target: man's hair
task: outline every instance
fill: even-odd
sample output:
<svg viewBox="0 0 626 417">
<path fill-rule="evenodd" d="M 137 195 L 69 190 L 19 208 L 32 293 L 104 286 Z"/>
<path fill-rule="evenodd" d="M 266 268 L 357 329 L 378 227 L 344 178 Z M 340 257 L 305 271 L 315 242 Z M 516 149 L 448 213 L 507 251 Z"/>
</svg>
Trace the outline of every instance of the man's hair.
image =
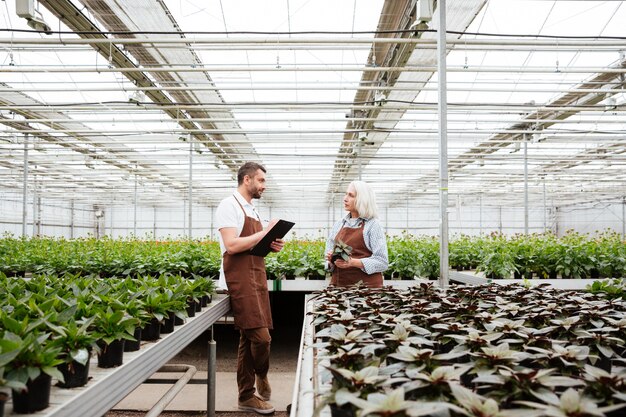
<svg viewBox="0 0 626 417">
<path fill-rule="evenodd" d="M 366 183 L 362 181 L 353 181 L 352 184 L 355 190 L 355 207 L 360 217 L 367 219 L 378 217 L 378 212 L 374 190 Z"/>
<path fill-rule="evenodd" d="M 242 184 L 246 175 L 252 178 L 256 174 L 257 170 L 261 170 L 265 173 L 267 172 L 264 166 L 258 163 L 252 162 L 247 162 L 239 168 L 237 176 L 238 186 Z"/>
</svg>

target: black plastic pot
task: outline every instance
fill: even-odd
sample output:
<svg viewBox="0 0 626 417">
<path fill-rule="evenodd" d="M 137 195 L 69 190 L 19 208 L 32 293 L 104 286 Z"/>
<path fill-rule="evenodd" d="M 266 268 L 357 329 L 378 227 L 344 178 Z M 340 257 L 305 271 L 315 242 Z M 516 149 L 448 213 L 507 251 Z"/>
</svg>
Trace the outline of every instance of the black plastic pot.
<svg viewBox="0 0 626 417">
<path fill-rule="evenodd" d="M 193 300 L 187 302 L 187 306 L 186 310 L 188 315 L 188 317 L 195 317 L 195 304 Z"/>
<path fill-rule="evenodd" d="M 33 380 L 29 380 L 26 385 L 28 390 L 20 391 L 12 390 L 13 406 L 13 412 L 19 414 L 27 414 L 42 410 L 48 407 L 49 403 L 51 386 L 51 378 L 48 374 L 41 373 L 38 377 Z"/>
<path fill-rule="evenodd" d="M 171 333 L 174 331 L 175 316 L 173 312 L 170 312 L 169 315 L 160 326 L 160 332 L 164 334 Z"/>
<path fill-rule="evenodd" d="M 125 340 L 124 347 L 124 352 L 131 352 L 138 351 L 140 348 L 140 344 L 142 336 L 142 328 L 140 327 L 136 327 L 133 336 L 136 339 L 133 341 L 129 340 Z"/>
<path fill-rule="evenodd" d="M 141 340 L 148 341 L 158 340 L 160 337 L 160 322 L 156 318 L 152 318 L 150 322 L 143 327 L 142 331 Z"/>
<path fill-rule="evenodd" d="M 206 307 L 208 305 L 209 301 L 208 295 L 204 295 L 200 297 L 200 303 L 201 307 Z"/>
<path fill-rule="evenodd" d="M 335 404 L 330 404 L 331 416 L 334 417 L 354 417 L 356 414 L 354 410 L 350 405 L 350 404 L 342 406 L 341 407 Z"/>
<path fill-rule="evenodd" d="M 80 364 L 79 362 L 73 361 L 70 363 L 64 363 L 58 366 L 59 371 L 63 374 L 65 382 L 63 383 L 60 382 L 56 385 L 63 388 L 71 388 L 83 386 L 87 384 L 89 377 L 89 372 L 90 356 L 89 356 L 85 365 Z"/>
<path fill-rule="evenodd" d="M 107 345 L 104 341 L 98 341 L 97 343 L 101 350 L 98 356 L 98 367 L 103 368 L 109 368 L 119 366 L 123 364 L 123 357 L 125 342 L 122 338 L 121 340 L 116 340 Z"/>
<path fill-rule="evenodd" d="M 185 323 L 184 319 L 180 318 L 177 316 L 175 316 L 174 322 L 175 326 L 177 326 L 185 324 Z"/>
<path fill-rule="evenodd" d="M 4 417 L 4 410 L 5 404 L 9 397 L 7 396 L 9 395 L 3 392 L 0 392 L 0 417 Z"/>
<path fill-rule="evenodd" d="M 202 308 L 202 306 L 200 302 L 196 301 L 194 301 L 194 305 L 196 313 L 197 312 L 201 312 Z"/>
</svg>

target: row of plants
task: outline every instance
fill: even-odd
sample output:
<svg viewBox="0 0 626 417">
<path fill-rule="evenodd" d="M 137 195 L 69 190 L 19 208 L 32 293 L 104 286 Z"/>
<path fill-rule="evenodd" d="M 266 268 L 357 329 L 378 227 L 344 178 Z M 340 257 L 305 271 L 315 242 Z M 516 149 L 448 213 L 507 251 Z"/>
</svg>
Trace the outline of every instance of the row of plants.
<svg viewBox="0 0 626 417">
<path fill-rule="evenodd" d="M 87 238 L 68 240 L 61 238 L 46 237 L 18 238 L 5 234 L 0 241 L 0 272 L 13 276 L 22 276 L 26 273 L 45 274 L 62 274 L 68 272 L 74 274 L 88 275 L 93 274 L 104 278 L 143 275 L 158 275 L 166 273 L 179 274 L 186 277 L 200 276 L 207 277 L 215 277 L 219 276 L 220 260 L 219 243 L 211 241 L 182 241 L 176 240 L 160 241 L 135 239 Z"/>
<path fill-rule="evenodd" d="M 0 398 L 0 407 L 4 408 L 8 389 L 12 389 L 13 407 L 15 413 L 31 413 L 48 407 L 52 378 L 57 379 L 59 387 L 72 388 L 88 383 L 90 360 L 93 354 L 97 354 L 99 367 L 106 368 L 118 366 L 123 363 L 124 352 L 140 350 L 141 341 L 158 340 L 162 333 L 171 333 L 179 325 L 209 303 L 214 291 L 214 281 L 208 278 L 187 279 L 179 275 L 164 274 L 158 277 L 116 278 L 103 279 L 66 274 L 62 276 L 38 275 L 29 280 L 0 273 L 0 286 L 2 294 L 0 298 L 0 390 L 5 392 Z"/>
<path fill-rule="evenodd" d="M 219 276 L 220 258 L 219 243 L 212 241 L 158 241 L 131 239 L 94 238 L 70 240 L 50 238 L 16 238 L 6 235 L 0 241 L 0 271 L 10 275 L 23 275 L 27 273 L 61 274 L 66 272 L 98 275 L 102 277 L 115 276 L 156 275 L 168 272 L 189 277 L 196 275 L 215 278 Z M 608 232 L 596 236 L 584 235 L 570 231 L 560 239 L 552 234 L 517 235 L 509 237 L 499 234 L 472 237 L 462 235 L 452 239 L 449 246 L 449 265 L 459 270 L 476 269 L 491 278 L 610 278 L 626 277 L 626 243 L 618 233 Z M 406 233 L 388 238 L 389 269 L 385 272 L 385 279 L 413 279 L 417 277 L 435 279 L 439 278 L 439 243 L 436 237 L 415 236 Z M 281 252 L 270 254 L 266 259 L 268 279 L 293 279 L 300 276 L 309 279 L 324 279 L 327 273 L 324 268 L 324 240 L 289 240 Z"/>
<path fill-rule="evenodd" d="M 626 411 L 626 302 L 620 298 L 609 298 L 593 293 L 554 290 L 545 284 L 530 288 L 518 285 L 453 286 L 444 291 L 427 282 L 403 291 L 386 288 L 376 290 L 359 287 L 325 289 L 313 299 L 310 312 L 313 334 L 313 344 L 317 372 L 316 385 L 318 411 L 329 405 L 334 417 L 363 416 L 461 416 L 480 417 L 537 416 L 581 417 L 602 416 L 623 416 Z"/>
</svg>

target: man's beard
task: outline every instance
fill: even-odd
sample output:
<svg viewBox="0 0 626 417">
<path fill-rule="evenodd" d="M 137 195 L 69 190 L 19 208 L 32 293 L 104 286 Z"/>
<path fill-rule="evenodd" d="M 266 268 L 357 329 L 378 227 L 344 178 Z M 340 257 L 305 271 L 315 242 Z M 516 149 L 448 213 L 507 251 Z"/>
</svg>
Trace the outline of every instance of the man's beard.
<svg viewBox="0 0 626 417">
<path fill-rule="evenodd" d="M 252 191 L 251 194 L 253 199 L 260 199 L 262 194 L 262 192 L 260 192 L 258 188 L 255 187 Z"/>
</svg>

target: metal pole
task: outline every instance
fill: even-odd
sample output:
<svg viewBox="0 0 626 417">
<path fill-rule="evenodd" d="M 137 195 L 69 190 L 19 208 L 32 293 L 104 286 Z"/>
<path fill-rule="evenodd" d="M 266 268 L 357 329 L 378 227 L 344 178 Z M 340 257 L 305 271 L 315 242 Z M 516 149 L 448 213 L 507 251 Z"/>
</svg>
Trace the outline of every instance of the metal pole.
<svg viewBox="0 0 626 417">
<path fill-rule="evenodd" d="M 135 171 L 134 184 L 134 207 L 133 228 L 133 233 L 136 238 L 137 232 L 137 203 L 138 199 L 137 188 L 137 174 Z"/>
<path fill-rule="evenodd" d="M 157 209 L 155 205 L 153 208 L 153 239 L 156 240 L 156 233 L 157 223 L 156 219 L 157 213 Z"/>
<path fill-rule="evenodd" d="M 37 207 L 36 226 L 36 235 L 39 236 L 41 235 L 41 197 L 39 194 L 37 197 Z"/>
<path fill-rule="evenodd" d="M 622 238 L 623 240 L 626 239 L 626 197 L 623 198 L 622 207 Z"/>
<path fill-rule="evenodd" d="M 358 180 L 361 181 L 362 179 L 362 169 L 361 154 L 362 142 L 361 138 L 358 138 L 357 149 L 358 155 L 357 153 L 358 163 Z"/>
<path fill-rule="evenodd" d="M 210 227 L 210 239 L 213 240 L 213 236 L 214 218 L 214 209 L 212 206 L 210 209 L 211 217 L 210 215 L 211 220 Z"/>
<path fill-rule="evenodd" d="M 207 380 L 207 417 L 215 417 L 215 400 L 216 378 L 215 374 L 216 372 L 216 343 L 214 339 L 214 331 L 212 325 L 210 330 L 211 338 L 208 344 L 208 357 Z"/>
<path fill-rule="evenodd" d="M 27 194 L 28 172 L 28 134 L 24 134 L 24 145 L 23 168 L 23 196 L 22 219 L 22 237 L 26 237 L 27 233 L 26 229 L 27 227 Z"/>
<path fill-rule="evenodd" d="M 33 177 L 33 186 L 32 207 L 32 236 L 36 236 L 36 216 L 37 206 L 36 208 L 37 200 L 37 178 L 35 174 Z"/>
<path fill-rule="evenodd" d="M 546 233 L 547 231 L 547 215 L 546 194 L 546 180 L 544 175 L 543 180 L 543 217 L 544 223 L 543 232 Z"/>
<path fill-rule="evenodd" d="M 193 189 L 192 185 L 193 173 L 193 142 L 192 135 L 190 134 L 188 135 L 189 145 L 189 173 L 188 196 L 189 201 L 188 222 L 188 239 L 191 240 L 192 238 L 192 224 L 193 202 Z"/>
<path fill-rule="evenodd" d="M 75 211 L 75 204 L 74 200 L 71 200 L 70 211 L 70 239 L 73 239 L 74 237 L 74 229 L 75 225 L 74 221 Z"/>
<path fill-rule="evenodd" d="M 439 0 L 437 5 L 439 21 L 437 49 L 438 53 L 438 99 L 439 127 L 439 186 L 440 208 L 440 275 L 439 284 L 441 288 L 447 288 L 449 280 L 448 273 L 448 216 L 447 212 L 448 200 L 448 170 L 447 147 L 447 97 L 446 90 L 447 86 L 446 61 L 446 0 Z"/>
<path fill-rule="evenodd" d="M 526 134 L 523 135 L 524 145 L 524 234 L 526 235 L 528 234 L 529 220 L 529 216 L 528 185 L 528 151 L 527 147 L 528 143 Z"/>
<path fill-rule="evenodd" d="M 480 194 L 479 197 L 479 235 L 482 235 L 482 227 L 483 229 L 482 220 L 482 208 L 483 210 L 482 203 L 482 194 Z"/>
</svg>

